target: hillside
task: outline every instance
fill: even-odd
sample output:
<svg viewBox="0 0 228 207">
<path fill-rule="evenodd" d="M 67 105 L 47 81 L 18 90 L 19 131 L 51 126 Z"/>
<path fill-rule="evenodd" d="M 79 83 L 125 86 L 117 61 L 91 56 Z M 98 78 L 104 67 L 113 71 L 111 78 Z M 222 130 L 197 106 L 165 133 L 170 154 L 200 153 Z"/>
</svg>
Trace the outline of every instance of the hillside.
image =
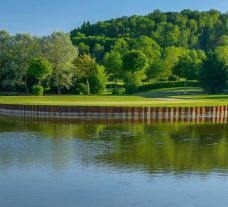
<svg viewBox="0 0 228 207">
<path fill-rule="evenodd" d="M 88 46 L 91 53 L 93 53 L 99 60 L 99 54 L 110 51 L 110 49 L 120 47 L 123 49 L 128 49 L 134 46 L 134 40 L 140 37 L 145 36 L 154 40 L 162 48 L 173 46 L 178 47 L 182 47 L 188 49 L 198 49 L 206 51 L 213 49 L 217 46 L 228 42 L 228 18 L 228 14 L 213 10 L 203 12 L 187 10 L 183 10 L 182 12 L 162 12 L 157 10 L 145 16 L 135 16 L 118 18 L 107 21 L 101 21 L 91 25 L 89 22 L 84 23 L 81 27 L 76 29 L 71 32 L 71 37 L 74 44 L 81 46 L 81 50 L 88 50 Z"/>
</svg>

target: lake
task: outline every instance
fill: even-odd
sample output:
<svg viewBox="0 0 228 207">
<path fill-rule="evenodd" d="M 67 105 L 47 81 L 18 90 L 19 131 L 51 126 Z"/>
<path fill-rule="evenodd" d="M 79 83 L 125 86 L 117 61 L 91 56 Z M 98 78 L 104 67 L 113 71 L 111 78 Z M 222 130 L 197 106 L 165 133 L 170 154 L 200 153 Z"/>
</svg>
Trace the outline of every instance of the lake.
<svg viewBox="0 0 228 207">
<path fill-rule="evenodd" d="M 59 121 L 0 117 L 0 207 L 120 207 L 133 206 L 148 207 L 185 207 L 198 206 L 203 207 L 228 206 L 228 198 L 227 194 L 228 184 L 228 125 L 224 123 L 162 123 L 156 122 L 148 124 L 144 123 L 134 123 L 94 121 Z"/>
</svg>

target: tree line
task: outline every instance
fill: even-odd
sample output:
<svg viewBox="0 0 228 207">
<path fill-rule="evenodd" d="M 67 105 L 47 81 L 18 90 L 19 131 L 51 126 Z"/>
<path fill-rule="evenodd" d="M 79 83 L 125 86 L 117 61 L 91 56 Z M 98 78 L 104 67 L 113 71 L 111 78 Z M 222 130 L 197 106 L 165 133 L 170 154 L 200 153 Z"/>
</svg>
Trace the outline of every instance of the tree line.
<svg viewBox="0 0 228 207">
<path fill-rule="evenodd" d="M 75 94 L 82 93 L 103 93 L 105 89 L 106 76 L 105 75 L 104 67 L 96 63 L 95 59 L 88 55 L 84 55 L 78 56 L 78 48 L 73 45 L 69 35 L 62 32 L 57 32 L 53 33 L 49 36 L 41 37 L 32 36 L 28 34 L 18 34 L 11 36 L 7 31 L 0 31 L 0 87 L 2 91 L 16 91 L 29 93 L 33 91 L 36 94 L 43 94 L 44 90 L 55 93 L 61 94 L 62 92 L 66 92 Z"/>
<path fill-rule="evenodd" d="M 44 37 L 32 36 L 28 34 L 21 34 L 11 35 L 5 31 L 0 31 L 0 90 L 5 91 L 33 92 L 40 95 L 45 91 L 51 93 L 94 94 L 100 94 L 105 92 L 105 88 L 107 80 L 114 81 L 113 94 L 119 93 L 118 82 L 123 80 L 127 93 L 134 93 L 142 81 L 174 81 L 182 78 L 186 80 L 200 80 L 201 85 L 207 93 L 219 93 L 225 88 L 227 79 L 228 51 L 228 14 L 213 10 L 205 12 L 186 10 L 179 12 L 163 12 L 157 10 L 145 16 L 136 16 L 118 18 L 107 21 L 101 21 L 94 24 L 86 22 L 80 27 L 67 34 L 62 32 L 56 32 Z"/>
</svg>

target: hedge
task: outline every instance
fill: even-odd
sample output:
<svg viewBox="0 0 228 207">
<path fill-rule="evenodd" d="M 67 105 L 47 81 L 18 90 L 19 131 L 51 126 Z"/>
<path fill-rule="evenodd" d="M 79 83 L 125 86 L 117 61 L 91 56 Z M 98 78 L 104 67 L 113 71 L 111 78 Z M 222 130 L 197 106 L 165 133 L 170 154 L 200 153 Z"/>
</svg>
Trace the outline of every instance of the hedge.
<svg viewBox="0 0 228 207">
<path fill-rule="evenodd" d="M 137 91 L 140 92 L 151 90 L 158 89 L 166 88 L 181 87 L 185 87 L 185 81 L 166 81 L 164 82 L 150 83 L 143 85 L 141 85 L 137 87 Z M 187 86 L 190 87 L 199 87 L 199 82 L 197 81 L 187 81 Z"/>
</svg>

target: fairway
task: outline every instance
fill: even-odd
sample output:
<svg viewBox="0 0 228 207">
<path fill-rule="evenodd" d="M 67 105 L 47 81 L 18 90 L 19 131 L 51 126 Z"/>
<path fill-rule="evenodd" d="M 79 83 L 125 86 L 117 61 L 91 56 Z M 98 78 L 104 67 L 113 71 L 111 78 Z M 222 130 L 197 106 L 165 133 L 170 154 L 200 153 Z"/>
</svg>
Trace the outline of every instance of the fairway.
<svg viewBox="0 0 228 207">
<path fill-rule="evenodd" d="M 186 106 L 211 106 L 228 105 L 228 95 L 211 95 L 199 94 L 199 89 L 195 88 L 189 89 L 189 95 L 183 95 L 183 88 L 177 88 L 175 89 L 161 89 L 148 92 L 130 96 L 114 96 L 110 95 L 92 96 L 86 96 L 82 95 L 74 96 L 45 96 L 41 97 L 33 96 L 0 96 L 0 104 L 11 104 L 34 105 L 53 105 L 76 106 L 152 106 L 156 107 L 163 106 L 161 107 Z"/>
</svg>

